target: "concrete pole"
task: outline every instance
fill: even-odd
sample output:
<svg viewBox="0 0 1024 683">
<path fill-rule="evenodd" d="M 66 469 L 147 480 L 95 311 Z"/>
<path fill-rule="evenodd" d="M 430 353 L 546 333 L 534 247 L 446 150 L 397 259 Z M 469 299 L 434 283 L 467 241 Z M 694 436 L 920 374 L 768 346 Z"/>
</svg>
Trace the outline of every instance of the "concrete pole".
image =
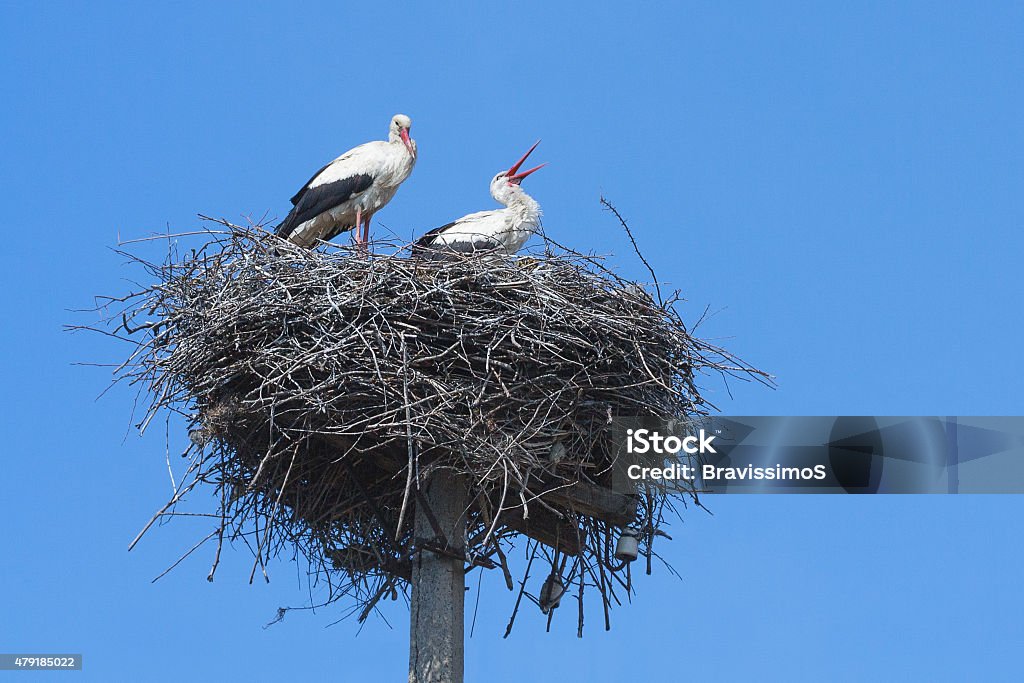
<svg viewBox="0 0 1024 683">
<path fill-rule="evenodd" d="M 467 488 L 463 478 L 453 474 L 450 470 L 443 469 L 435 472 L 422 491 L 437 524 L 448 539 L 450 552 L 458 557 L 423 550 L 412 559 L 410 648 L 409 683 L 463 683 L 464 665 L 464 605 L 465 585 L 464 562 L 461 558 L 464 554 L 465 514 Z M 434 541 L 437 535 L 423 505 L 417 504 L 415 516 L 415 536 L 417 545 Z"/>
</svg>

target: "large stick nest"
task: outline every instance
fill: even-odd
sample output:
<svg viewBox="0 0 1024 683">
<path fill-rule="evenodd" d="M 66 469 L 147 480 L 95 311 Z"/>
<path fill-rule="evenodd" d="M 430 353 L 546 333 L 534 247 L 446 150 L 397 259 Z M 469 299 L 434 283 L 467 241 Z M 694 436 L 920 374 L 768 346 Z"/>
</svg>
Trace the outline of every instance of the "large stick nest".
<svg viewBox="0 0 1024 683">
<path fill-rule="evenodd" d="M 201 483 L 214 486 L 220 502 L 209 539 L 218 541 L 214 571 L 224 541 L 242 540 L 254 551 L 254 572 L 281 550 L 300 553 L 329 588 L 327 601 L 351 594 L 364 619 L 380 598 L 408 588 L 410 558 L 425 547 L 444 542 L 413 537 L 418 488 L 437 467 L 451 468 L 467 480 L 471 497 L 466 538 L 445 540 L 472 567 L 500 568 L 510 589 L 514 586 L 505 553 L 524 532 L 541 543 L 525 542 L 530 558 L 540 553 L 568 587 L 596 586 L 607 610 L 619 588 L 631 591 L 630 577 L 611 551 L 621 526 L 637 528 L 650 570 L 651 545 L 663 522 L 664 496 L 647 490 L 628 497 L 608 492 L 613 453 L 610 424 L 619 415 L 677 419 L 706 414 L 712 408 L 699 391 L 696 379 L 708 370 L 756 378 L 762 374 L 689 333 L 674 304 L 607 270 L 601 260 L 545 242 L 543 251 L 532 256 L 502 257 L 471 255 L 436 261 L 409 259 L 401 251 L 371 256 L 352 249 L 306 250 L 284 243 L 256 228 L 244 229 L 224 223 L 226 230 L 209 232 L 207 244 L 182 256 L 172 239 L 167 259 L 157 264 L 133 256 L 149 273 L 154 283 L 119 301 L 116 333 L 136 344 L 119 377 L 142 386 L 151 400 L 143 427 L 163 408 L 186 415 L 190 425 L 189 472 L 157 519 L 177 513 L 184 495 Z"/>
</svg>

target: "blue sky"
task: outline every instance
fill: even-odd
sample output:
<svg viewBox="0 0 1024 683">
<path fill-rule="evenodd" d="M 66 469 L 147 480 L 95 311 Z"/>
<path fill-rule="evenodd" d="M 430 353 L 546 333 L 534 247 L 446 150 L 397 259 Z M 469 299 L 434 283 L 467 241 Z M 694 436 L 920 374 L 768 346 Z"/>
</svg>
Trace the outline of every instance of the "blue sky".
<svg viewBox="0 0 1024 683">
<path fill-rule="evenodd" d="M 131 391 L 118 387 L 97 401 L 108 375 L 73 363 L 119 361 L 123 350 L 104 338 L 61 332 L 61 325 L 92 320 L 68 310 L 90 305 L 92 295 L 125 292 L 133 275 L 109 249 L 118 239 L 196 226 L 195 213 L 284 217 L 290 195 L 319 166 L 356 143 L 383 137 L 393 112 L 409 113 L 421 154 L 414 174 L 376 221 L 373 233 L 409 236 L 490 205 L 486 183 L 540 137 L 537 159 L 551 163 L 525 183 L 544 208 L 547 232 L 564 243 L 609 254 L 622 273 L 642 278 L 642 268 L 598 197 L 606 194 L 629 219 L 659 276 L 683 290 L 687 317 L 718 310 L 702 331 L 779 379 L 776 391 L 706 379 L 708 393 L 726 414 L 1020 414 L 1024 150 L 1024 8 L 1015 3 L 854 3 L 616 3 L 246 4 L 177 3 L 158 8 L 57 2 L 5 4 L 0 10 L 0 114 L 7 256 L 3 269 L 5 469 L 0 485 L 0 651 L 74 651 L 86 654 L 85 680 L 195 678 L 400 680 L 407 658 L 406 611 L 399 603 L 361 630 L 329 609 L 263 629 L 278 606 L 304 602 L 293 564 L 279 563 L 269 585 L 249 586 L 246 551 L 230 552 L 212 585 L 205 582 L 210 556 L 202 551 L 155 585 L 149 582 L 206 531 L 183 522 L 160 528 L 129 555 L 125 546 L 169 493 L 161 429 L 141 439 L 130 430 Z M 487 575 L 475 635 L 467 644 L 467 680 L 763 679 L 808 680 L 1010 678 L 1023 636 L 1019 497 L 894 497 L 735 496 L 713 500 L 714 517 L 691 511 L 663 549 L 681 576 L 643 577 L 634 604 L 616 611 L 608 634 L 593 613 L 582 641 L 568 612 L 544 635 L 539 612 L 525 614 L 509 641 L 500 639 L 513 597 Z"/>
</svg>

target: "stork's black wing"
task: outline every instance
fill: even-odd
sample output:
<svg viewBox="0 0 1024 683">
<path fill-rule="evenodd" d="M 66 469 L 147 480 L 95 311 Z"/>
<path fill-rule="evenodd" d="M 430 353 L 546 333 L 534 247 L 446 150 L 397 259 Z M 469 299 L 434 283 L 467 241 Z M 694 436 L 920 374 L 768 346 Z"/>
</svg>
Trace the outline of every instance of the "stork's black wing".
<svg viewBox="0 0 1024 683">
<path fill-rule="evenodd" d="M 373 177 L 367 174 L 359 174 L 311 187 L 307 184 L 292 200 L 294 207 L 283 222 L 276 229 L 276 235 L 286 238 L 302 223 L 315 217 L 322 213 L 347 201 L 356 195 L 367 190 L 373 184 Z M 318 172 L 314 179 L 321 173 Z"/>
<path fill-rule="evenodd" d="M 434 238 L 445 230 L 455 225 L 457 222 L 452 222 L 432 229 L 416 240 L 412 247 L 412 256 L 423 256 L 433 248 L 433 244 Z"/>
<path fill-rule="evenodd" d="M 290 199 L 291 205 L 296 206 L 318 176 L 330 166 L 333 162 L 333 161 L 326 164 L 315 172 L 296 194 Z"/>
<path fill-rule="evenodd" d="M 470 253 L 482 251 L 491 251 L 501 247 L 492 239 L 482 235 L 478 238 L 475 238 L 471 241 L 465 240 L 449 243 L 435 244 L 434 240 L 437 236 L 459 222 L 455 221 L 435 228 L 427 232 L 412 245 L 412 257 L 435 259 L 445 259 L 445 254 L 458 253 Z"/>
</svg>

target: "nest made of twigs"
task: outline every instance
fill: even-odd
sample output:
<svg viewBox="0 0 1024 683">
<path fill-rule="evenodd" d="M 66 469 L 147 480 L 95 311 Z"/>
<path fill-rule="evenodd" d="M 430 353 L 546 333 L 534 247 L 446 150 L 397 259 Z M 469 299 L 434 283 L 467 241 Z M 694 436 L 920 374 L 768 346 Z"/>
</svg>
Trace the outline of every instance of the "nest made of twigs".
<svg viewBox="0 0 1024 683">
<path fill-rule="evenodd" d="M 280 549 L 299 549 L 329 586 L 328 600 L 352 594 L 363 619 L 381 597 L 405 589 L 414 546 L 412 516 L 417 488 L 434 468 L 447 467 L 466 477 L 471 499 L 463 554 L 468 566 L 499 567 L 513 588 L 506 552 L 523 532 L 542 542 L 526 544 L 562 571 L 565 585 L 597 586 L 607 609 L 617 585 L 629 592 L 610 551 L 621 525 L 639 528 L 649 563 L 666 501 L 655 493 L 640 491 L 630 505 L 612 514 L 596 514 L 566 492 L 579 485 L 606 491 L 613 453 L 609 425 L 614 416 L 686 417 L 706 414 L 710 408 L 694 380 L 708 370 L 756 377 L 762 374 L 689 333 L 674 304 L 609 271 L 600 260 L 545 241 L 542 252 L 518 257 L 467 255 L 432 261 L 408 258 L 403 252 L 370 255 L 356 249 L 305 250 L 277 240 L 257 227 L 246 229 L 226 224 L 201 247 L 183 255 L 173 248 L 164 263 L 140 262 L 154 283 L 118 301 L 117 331 L 136 346 L 118 376 L 143 386 L 151 401 L 143 426 L 162 408 L 180 412 L 191 422 L 190 471 L 158 518 L 174 514 L 185 494 L 201 483 L 215 487 L 221 497 L 214 537 L 220 542 L 242 538 L 253 550 L 257 568 Z"/>
</svg>

